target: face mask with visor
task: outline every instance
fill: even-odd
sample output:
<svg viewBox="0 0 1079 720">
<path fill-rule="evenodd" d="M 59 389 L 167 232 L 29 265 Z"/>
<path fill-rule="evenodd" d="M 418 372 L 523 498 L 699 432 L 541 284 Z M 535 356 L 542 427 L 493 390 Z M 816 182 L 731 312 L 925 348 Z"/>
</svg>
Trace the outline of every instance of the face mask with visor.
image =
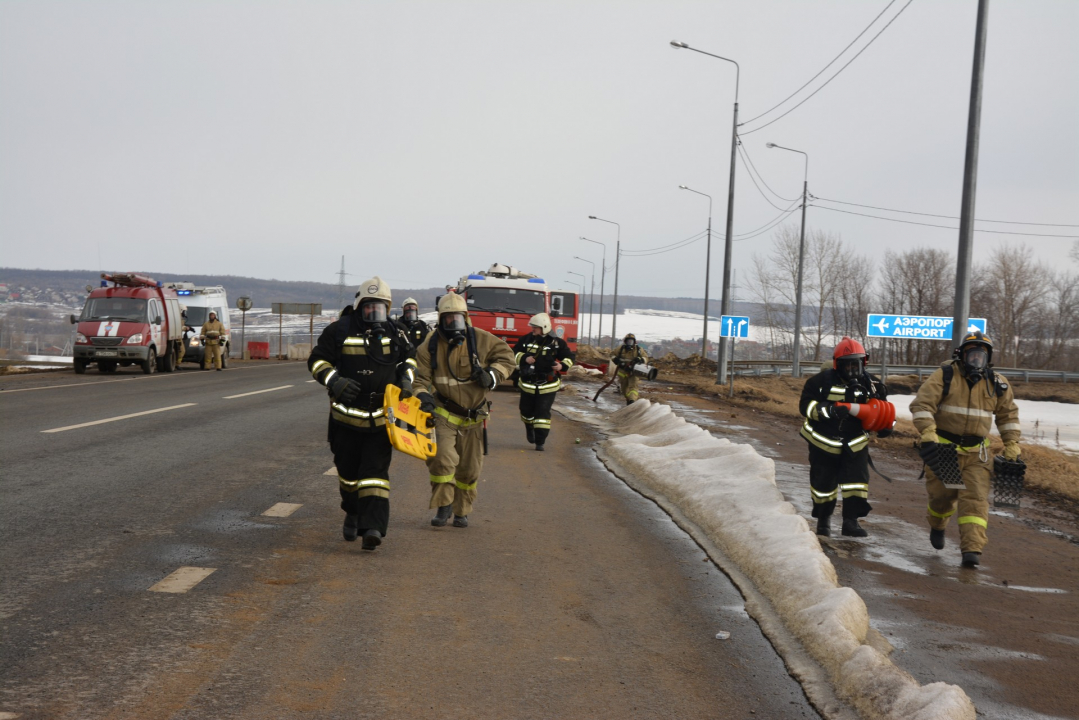
<svg viewBox="0 0 1079 720">
<path fill-rule="evenodd" d="M 837 369 L 842 377 L 848 381 L 855 380 L 861 376 L 863 367 L 863 358 L 841 358 L 836 362 Z"/>
<path fill-rule="evenodd" d="M 360 308 L 361 318 L 364 322 L 371 323 L 378 323 L 385 322 L 388 317 L 388 308 L 384 302 L 376 301 L 367 302 L 361 303 Z"/>
<path fill-rule="evenodd" d="M 964 350 L 962 355 L 965 368 L 968 374 L 974 376 L 979 376 L 986 370 L 988 363 L 988 353 L 984 348 L 977 346 L 973 346 Z"/>
<path fill-rule="evenodd" d="M 418 319 L 418 311 L 416 307 L 410 306 L 403 310 L 403 319 L 408 322 L 412 322 Z"/>
</svg>

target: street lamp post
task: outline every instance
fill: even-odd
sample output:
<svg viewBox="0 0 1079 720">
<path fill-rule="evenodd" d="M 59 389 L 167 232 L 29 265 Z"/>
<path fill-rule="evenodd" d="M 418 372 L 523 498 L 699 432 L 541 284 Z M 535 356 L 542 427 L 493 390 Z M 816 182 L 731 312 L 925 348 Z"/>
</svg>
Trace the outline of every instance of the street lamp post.
<svg viewBox="0 0 1079 720">
<path fill-rule="evenodd" d="M 597 346 L 602 343 L 603 303 L 604 305 L 604 286 L 606 265 L 605 264 L 605 243 L 588 239 L 584 237 L 579 237 L 579 239 L 585 241 L 596 244 L 600 244 L 603 248 L 603 253 L 601 263 L 601 293 L 598 325 Z"/>
<path fill-rule="evenodd" d="M 740 79 L 740 67 L 736 61 L 694 48 L 683 42 L 671 41 L 671 46 L 677 49 L 686 49 L 734 64 L 736 68 L 736 79 L 731 140 L 731 153 L 729 174 L 728 199 L 721 308 L 723 316 L 731 313 L 731 272 L 733 241 L 733 223 L 735 176 L 737 148 L 738 104 L 738 95 Z M 729 338 L 721 336 L 716 384 L 722 384 L 726 376 L 727 368 L 727 350 Z"/>
<path fill-rule="evenodd" d="M 800 340 L 802 328 L 802 303 L 803 269 L 805 245 L 805 226 L 807 198 L 808 154 L 802 151 L 768 142 L 765 147 L 771 148 L 782 149 L 801 154 L 805 157 L 800 239 L 796 286 L 795 330 L 793 343 L 792 366 L 792 377 L 796 378 L 800 377 Z"/>
<path fill-rule="evenodd" d="M 588 216 L 589 219 L 597 220 L 603 222 L 616 225 L 617 230 L 616 241 L 615 283 L 613 296 L 612 311 L 612 348 L 617 341 L 616 334 L 617 336 L 617 311 L 618 289 L 620 250 L 620 224 L 614 221 L 607 220 L 596 216 Z"/>
<path fill-rule="evenodd" d="M 574 255 L 574 259 L 589 263 L 592 267 L 590 285 L 589 314 L 589 326 L 588 328 L 589 344 L 594 343 L 594 337 L 592 333 L 593 327 L 594 292 L 594 262 Z"/>
<path fill-rule="evenodd" d="M 583 297 L 587 284 L 587 278 L 584 274 L 573 271 L 566 271 L 569 273 L 581 277 L 582 281 L 580 284 L 581 290 L 579 297 Z M 578 319 L 578 331 L 577 335 L 578 337 L 577 342 L 580 343 L 580 330 L 582 326 L 580 319 L 580 314 L 578 310 L 575 317 Z M 578 309 L 582 305 L 578 302 Z"/>
<path fill-rule="evenodd" d="M 701 355 L 702 359 L 707 357 L 708 306 L 709 298 L 710 276 L 710 257 L 711 235 L 712 207 L 712 197 L 705 193 L 692 189 L 685 185 L 680 185 L 679 188 L 707 197 L 709 201 L 709 210 L 707 232 L 706 269 L 706 279 L 704 297 L 704 318 L 702 336 L 702 350 Z"/>
</svg>

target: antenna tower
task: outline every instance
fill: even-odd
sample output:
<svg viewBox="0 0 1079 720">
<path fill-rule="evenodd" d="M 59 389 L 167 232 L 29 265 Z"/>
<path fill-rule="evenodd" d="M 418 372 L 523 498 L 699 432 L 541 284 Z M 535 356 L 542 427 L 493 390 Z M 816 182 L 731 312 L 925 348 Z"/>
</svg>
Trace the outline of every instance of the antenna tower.
<svg viewBox="0 0 1079 720">
<path fill-rule="evenodd" d="M 350 274 L 345 271 L 345 257 L 342 255 L 341 262 L 341 266 L 340 270 L 337 274 L 339 279 L 338 282 L 338 299 L 337 306 L 338 310 L 344 307 L 346 291 L 346 285 L 345 278 Z"/>
</svg>

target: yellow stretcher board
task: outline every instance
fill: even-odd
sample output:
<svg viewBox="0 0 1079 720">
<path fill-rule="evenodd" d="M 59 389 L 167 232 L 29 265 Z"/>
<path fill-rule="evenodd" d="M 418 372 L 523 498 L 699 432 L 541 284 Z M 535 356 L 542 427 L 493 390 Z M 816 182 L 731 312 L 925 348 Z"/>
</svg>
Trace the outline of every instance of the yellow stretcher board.
<svg viewBox="0 0 1079 720">
<path fill-rule="evenodd" d="M 395 449 L 423 460 L 433 457 L 436 453 L 436 438 L 433 424 L 428 428 L 428 420 L 432 418 L 431 414 L 420 410 L 421 401 L 414 397 L 400 399 L 401 388 L 388 383 L 385 390 L 384 409 L 387 421 L 386 427 L 390 442 Z"/>
</svg>

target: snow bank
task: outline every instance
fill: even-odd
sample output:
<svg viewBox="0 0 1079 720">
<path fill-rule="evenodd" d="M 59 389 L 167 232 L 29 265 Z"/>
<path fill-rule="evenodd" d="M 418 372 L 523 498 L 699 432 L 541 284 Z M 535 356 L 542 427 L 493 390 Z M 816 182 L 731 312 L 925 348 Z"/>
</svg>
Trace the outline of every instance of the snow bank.
<svg viewBox="0 0 1079 720">
<path fill-rule="evenodd" d="M 769 600 L 782 621 L 829 676 L 837 693 L 864 717 L 912 720 L 974 720 L 974 705 L 960 687 L 938 682 L 923 687 L 867 642 L 869 618 L 865 604 L 853 590 L 839 586 L 834 567 L 821 550 L 815 534 L 776 487 L 773 461 L 757 454 L 752 447 L 713 437 L 710 433 L 674 414 L 670 407 L 643 400 L 612 413 L 607 427 L 619 434 L 603 443 L 603 452 L 638 481 L 662 495 L 705 532 Z"/>
</svg>

